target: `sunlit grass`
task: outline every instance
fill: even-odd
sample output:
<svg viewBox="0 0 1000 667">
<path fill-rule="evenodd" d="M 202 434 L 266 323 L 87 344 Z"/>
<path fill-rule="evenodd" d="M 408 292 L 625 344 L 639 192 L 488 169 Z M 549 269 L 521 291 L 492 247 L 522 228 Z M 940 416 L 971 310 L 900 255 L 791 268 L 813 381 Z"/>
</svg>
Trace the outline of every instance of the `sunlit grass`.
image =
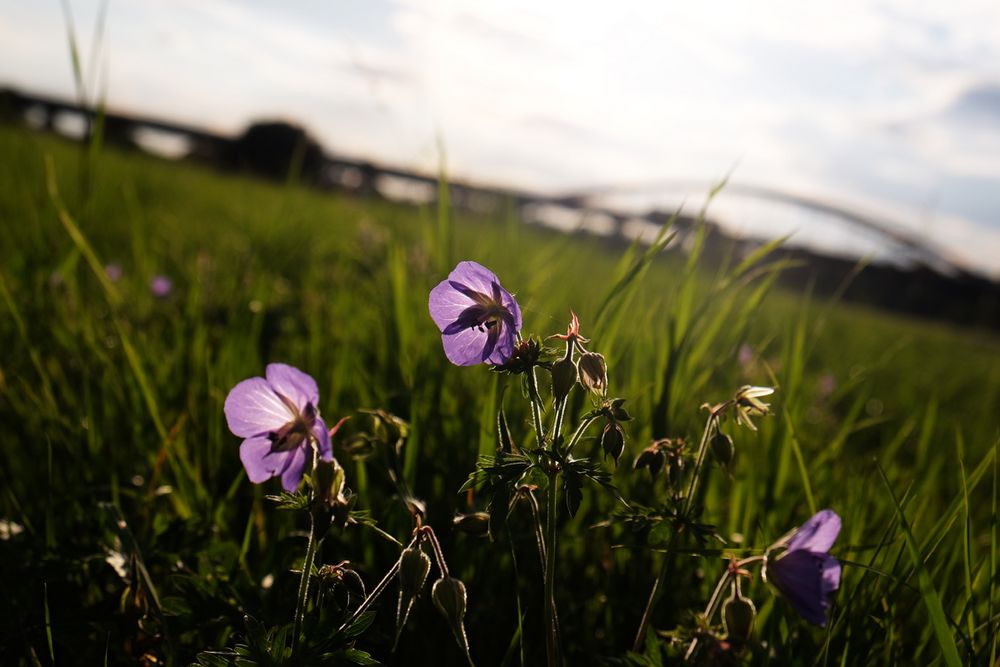
<svg viewBox="0 0 1000 667">
<path fill-rule="evenodd" d="M 845 526 L 835 554 L 849 564 L 826 631 L 798 622 L 756 582 L 748 591 L 758 599 L 757 637 L 775 649 L 778 664 L 948 664 L 952 648 L 967 665 L 995 661 L 998 610 L 996 506 L 1000 345 L 993 334 L 915 321 L 771 288 L 781 251 L 718 267 L 676 252 L 643 258 L 645 247 L 624 248 L 520 225 L 504 212 L 489 218 L 332 196 L 109 150 L 95 160 L 76 145 L 0 126 L 0 423 L 4 423 L 0 515 L 26 529 L 0 546 L 3 615 L 0 663 L 50 659 L 96 665 L 109 647 L 112 662 L 127 662 L 141 640 L 184 665 L 200 649 L 225 646 L 248 612 L 266 622 L 283 622 L 294 606 L 296 579 L 289 571 L 304 543 L 287 516 L 267 510 L 261 489 L 247 483 L 221 411 L 228 389 L 274 360 L 293 364 L 317 378 L 327 418 L 355 415 L 347 429 L 366 425 L 357 408 L 382 407 L 412 423 L 403 459 L 406 482 L 425 501 L 452 568 L 469 586 L 468 632 L 473 656 L 504 656 L 519 625 L 510 548 L 450 531 L 452 514 L 470 509 L 457 491 L 480 455 L 494 449 L 497 401 L 521 389 L 483 368 L 457 369 L 446 362 L 425 299 L 455 259 L 472 258 L 492 268 L 519 297 L 527 329 L 545 335 L 565 330 L 571 306 L 609 364 L 611 394 L 627 398 L 634 419 L 615 481 L 625 497 L 651 505 L 663 491 L 629 463 L 655 435 L 697 440 L 704 418 L 699 405 L 724 399 L 742 384 L 773 384 L 775 416 L 762 420 L 759 435 L 736 433 L 733 476 L 713 467 L 703 500 L 724 537 L 763 546 L 822 507 L 836 508 Z M 587 492 L 577 517 L 560 525 L 559 603 L 565 653 L 573 661 L 622 656 L 630 645 L 659 561 L 626 534 L 593 526 L 618 509 L 611 498 Z M 146 638 L 137 627 L 140 611 L 105 557 L 115 543 L 101 501 L 120 506 L 172 631 L 170 638 Z M 405 539 L 410 524 L 378 462 L 344 458 L 350 484 L 386 531 Z M 705 602 L 718 563 L 688 559 L 663 599 L 652 625 L 667 630 Z M 529 524 L 511 518 L 519 567 L 527 665 L 544 655 Z M 326 563 L 350 558 L 372 580 L 385 571 L 397 552 L 368 532 L 348 532 L 325 543 Z M 420 612 L 422 598 L 400 640 L 400 651 L 435 664 L 459 659 L 446 629 Z M 381 658 L 394 631 L 389 606 L 360 644 Z M 59 197 L 80 235 L 75 241 L 46 185 L 45 155 L 51 155 Z M 528 414 L 508 400 L 508 418 L 515 440 L 529 437 Z M 152 296 L 148 283 L 157 273 L 171 277 L 175 289 L 165 300 Z M 124 268 L 121 280 L 109 285 L 99 269 L 112 261 Z M 89 183 L 77 178 L 80 160 L 91 160 Z M 578 413 L 588 408 L 578 395 L 569 406 Z M 275 585 L 263 590 L 259 582 L 273 572 Z"/>
</svg>

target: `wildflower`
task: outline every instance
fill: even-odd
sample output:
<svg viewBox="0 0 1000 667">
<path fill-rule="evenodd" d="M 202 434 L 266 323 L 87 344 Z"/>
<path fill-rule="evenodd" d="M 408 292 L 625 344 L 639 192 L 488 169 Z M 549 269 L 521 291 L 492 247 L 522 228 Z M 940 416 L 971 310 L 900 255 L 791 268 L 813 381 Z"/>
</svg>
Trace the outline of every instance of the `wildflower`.
<svg viewBox="0 0 1000 667">
<path fill-rule="evenodd" d="M 463 366 L 484 363 L 501 366 L 511 358 L 522 323 L 520 309 L 514 297 L 501 286 L 496 275 L 486 268 L 472 261 L 463 261 L 458 264 L 446 279 L 431 290 L 428 304 L 430 315 L 441 332 L 445 354 L 452 363 Z"/>
<path fill-rule="evenodd" d="M 110 281 L 114 283 L 118 282 L 122 278 L 123 273 L 121 265 L 116 262 L 105 265 L 105 274 Z"/>
<path fill-rule="evenodd" d="M 266 378 L 254 377 L 238 383 L 230 392 L 225 401 L 224 409 L 229 428 L 235 435 L 245 438 L 240 449 L 240 457 L 251 483 L 261 483 L 274 476 L 280 476 L 283 488 L 290 493 L 296 490 L 302 478 L 310 447 L 314 445 L 322 461 L 333 462 L 330 435 L 317 407 L 319 395 L 315 379 L 295 368 L 284 364 L 269 364 L 266 369 Z"/>
<path fill-rule="evenodd" d="M 173 284 L 170 278 L 163 275 L 157 275 L 150 281 L 150 290 L 155 297 L 163 299 L 170 295 L 173 288 Z"/>
<path fill-rule="evenodd" d="M 840 532 L 841 520 L 837 514 L 828 508 L 817 513 L 793 533 L 770 548 L 764 562 L 763 577 L 782 593 L 796 611 L 807 621 L 822 626 L 827 622 L 827 611 L 831 605 L 830 596 L 840 586 L 841 564 L 828 553 Z M 772 552 L 783 548 L 782 553 L 772 557 Z"/>
<path fill-rule="evenodd" d="M 737 357 L 739 365 L 745 368 L 749 366 L 752 363 L 754 355 L 753 349 L 746 343 L 742 343 L 739 349 Z"/>
<path fill-rule="evenodd" d="M 754 431 L 758 430 L 749 417 L 766 415 L 770 413 L 770 405 L 759 400 L 760 397 L 768 396 L 774 393 L 774 389 L 770 387 L 754 386 L 745 385 L 738 391 L 733 400 L 735 405 L 735 416 L 737 423 L 744 425 Z"/>
</svg>

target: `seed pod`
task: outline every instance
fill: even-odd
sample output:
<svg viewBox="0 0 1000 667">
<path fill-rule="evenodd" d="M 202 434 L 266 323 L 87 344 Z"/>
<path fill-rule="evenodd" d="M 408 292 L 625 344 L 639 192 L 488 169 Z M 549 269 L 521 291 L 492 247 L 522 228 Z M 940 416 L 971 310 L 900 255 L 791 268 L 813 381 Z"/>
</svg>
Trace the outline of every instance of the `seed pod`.
<svg viewBox="0 0 1000 667">
<path fill-rule="evenodd" d="M 577 377 L 577 370 L 576 365 L 572 358 L 571 349 L 566 356 L 553 364 L 550 370 L 552 378 L 552 387 L 553 397 L 557 402 L 563 400 L 569 393 L 576 381 Z"/>
<path fill-rule="evenodd" d="M 577 365 L 580 383 L 585 389 L 601 396 L 606 394 L 608 382 L 606 362 L 604 356 L 598 353 L 584 352 L 580 357 Z"/>
<path fill-rule="evenodd" d="M 724 467 L 728 468 L 732 461 L 734 456 L 734 445 L 732 439 L 726 434 L 718 430 L 713 436 L 710 442 L 711 449 L 714 456 Z"/>
<path fill-rule="evenodd" d="M 616 464 L 622 453 L 624 448 L 624 435 L 619 424 L 613 420 L 609 420 L 602 433 L 600 442 L 606 458 L 610 455 L 614 459 Z"/>
</svg>

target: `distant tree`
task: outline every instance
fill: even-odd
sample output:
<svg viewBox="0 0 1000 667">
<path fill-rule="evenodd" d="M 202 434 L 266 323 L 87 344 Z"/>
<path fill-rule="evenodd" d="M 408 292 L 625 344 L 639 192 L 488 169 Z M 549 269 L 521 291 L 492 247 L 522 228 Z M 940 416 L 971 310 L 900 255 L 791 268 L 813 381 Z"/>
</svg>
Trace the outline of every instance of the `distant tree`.
<svg viewBox="0 0 1000 667">
<path fill-rule="evenodd" d="M 249 171 L 268 178 L 281 180 L 287 178 L 291 172 L 302 181 L 315 184 L 319 180 L 323 162 L 323 151 L 321 146 L 301 127 L 282 121 L 253 122 L 243 134 L 232 143 L 229 167 Z"/>
</svg>

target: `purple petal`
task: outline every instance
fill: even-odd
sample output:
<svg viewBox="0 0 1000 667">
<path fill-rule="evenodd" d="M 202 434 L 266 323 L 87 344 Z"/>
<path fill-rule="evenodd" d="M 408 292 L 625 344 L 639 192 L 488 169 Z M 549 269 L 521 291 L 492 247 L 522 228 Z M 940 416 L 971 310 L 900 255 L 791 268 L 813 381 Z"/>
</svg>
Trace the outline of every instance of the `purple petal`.
<svg viewBox="0 0 1000 667">
<path fill-rule="evenodd" d="M 836 539 L 841 529 L 841 519 L 835 512 L 829 509 L 825 509 L 818 512 L 801 526 L 791 539 L 788 545 L 789 551 L 804 550 L 820 553 L 829 551 Z"/>
<path fill-rule="evenodd" d="M 244 440 L 240 448 L 240 457 L 249 478 L 251 482 L 259 484 L 269 479 L 277 474 L 287 466 L 291 452 L 271 452 L 271 440 L 265 436 L 260 436 Z"/>
<path fill-rule="evenodd" d="M 494 273 L 485 267 L 473 261 L 461 261 L 448 276 L 448 281 L 454 281 L 490 297 L 494 292 L 494 285 L 499 285 L 500 281 Z"/>
<path fill-rule="evenodd" d="M 284 490 L 290 493 L 294 492 L 298 487 L 302 479 L 307 457 L 307 447 L 298 447 L 290 453 L 285 468 L 281 473 L 281 479 Z"/>
<path fill-rule="evenodd" d="M 444 331 L 448 326 L 460 320 L 464 312 L 477 305 L 474 300 L 452 287 L 448 279 L 440 283 L 431 290 L 428 303 L 429 313 L 440 331 Z"/>
<path fill-rule="evenodd" d="M 313 378 L 300 370 L 285 364 L 276 363 L 267 365 L 266 372 L 266 378 L 274 390 L 290 400 L 300 411 L 305 408 L 306 404 L 311 403 L 314 407 L 318 407 L 319 395 L 317 384 Z"/>
<path fill-rule="evenodd" d="M 328 462 L 333 460 L 332 447 L 327 425 L 321 417 L 317 416 L 312 428 L 312 432 L 317 441 L 319 454 L 321 459 Z"/>
<path fill-rule="evenodd" d="M 514 297 L 505 289 L 501 285 L 500 289 L 501 295 L 501 301 L 504 306 L 511 314 L 512 320 L 509 324 L 512 326 L 514 332 L 520 332 L 522 327 L 522 320 L 519 305 Z"/>
<path fill-rule="evenodd" d="M 500 332 L 494 347 L 486 360 L 489 364 L 499 365 L 507 362 L 513 354 L 514 347 L 516 343 L 516 334 L 505 322 Z"/>
<path fill-rule="evenodd" d="M 267 381 L 259 377 L 254 377 L 238 383 L 229 393 L 225 401 L 224 410 L 230 431 L 238 436 L 246 438 L 266 433 L 280 428 L 295 417 L 281 399 L 276 395 Z"/>
<path fill-rule="evenodd" d="M 827 555 L 822 566 L 822 575 L 821 588 L 824 595 L 828 595 L 839 588 L 841 575 L 841 565 L 835 557 Z"/>
<path fill-rule="evenodd" d="M 834 569 L 829 560 L 836 562 L 831 556 L 802 550 L 788 552 L 767 564 L 767 578 L 784 596 L 799 615 L 809 622 L 822 626 L 827 622 L 826 610 L 830 607 L 829 593 L 834 589 L 827 590 L 826 573 L 831 572 L 831 580 L 835 576 L 839 585 L 839 562 Z"/>
<path fill-rule="evenodd" d="M 485 359 L 483 354 L 488 340 L 488 333 L 476 328 L 469 328 L 454 334 L 442 334 L 442 341 L 446 357 L 454 364 L 461 366 L 468 366 L 482 363 Z"/>
</svg>

